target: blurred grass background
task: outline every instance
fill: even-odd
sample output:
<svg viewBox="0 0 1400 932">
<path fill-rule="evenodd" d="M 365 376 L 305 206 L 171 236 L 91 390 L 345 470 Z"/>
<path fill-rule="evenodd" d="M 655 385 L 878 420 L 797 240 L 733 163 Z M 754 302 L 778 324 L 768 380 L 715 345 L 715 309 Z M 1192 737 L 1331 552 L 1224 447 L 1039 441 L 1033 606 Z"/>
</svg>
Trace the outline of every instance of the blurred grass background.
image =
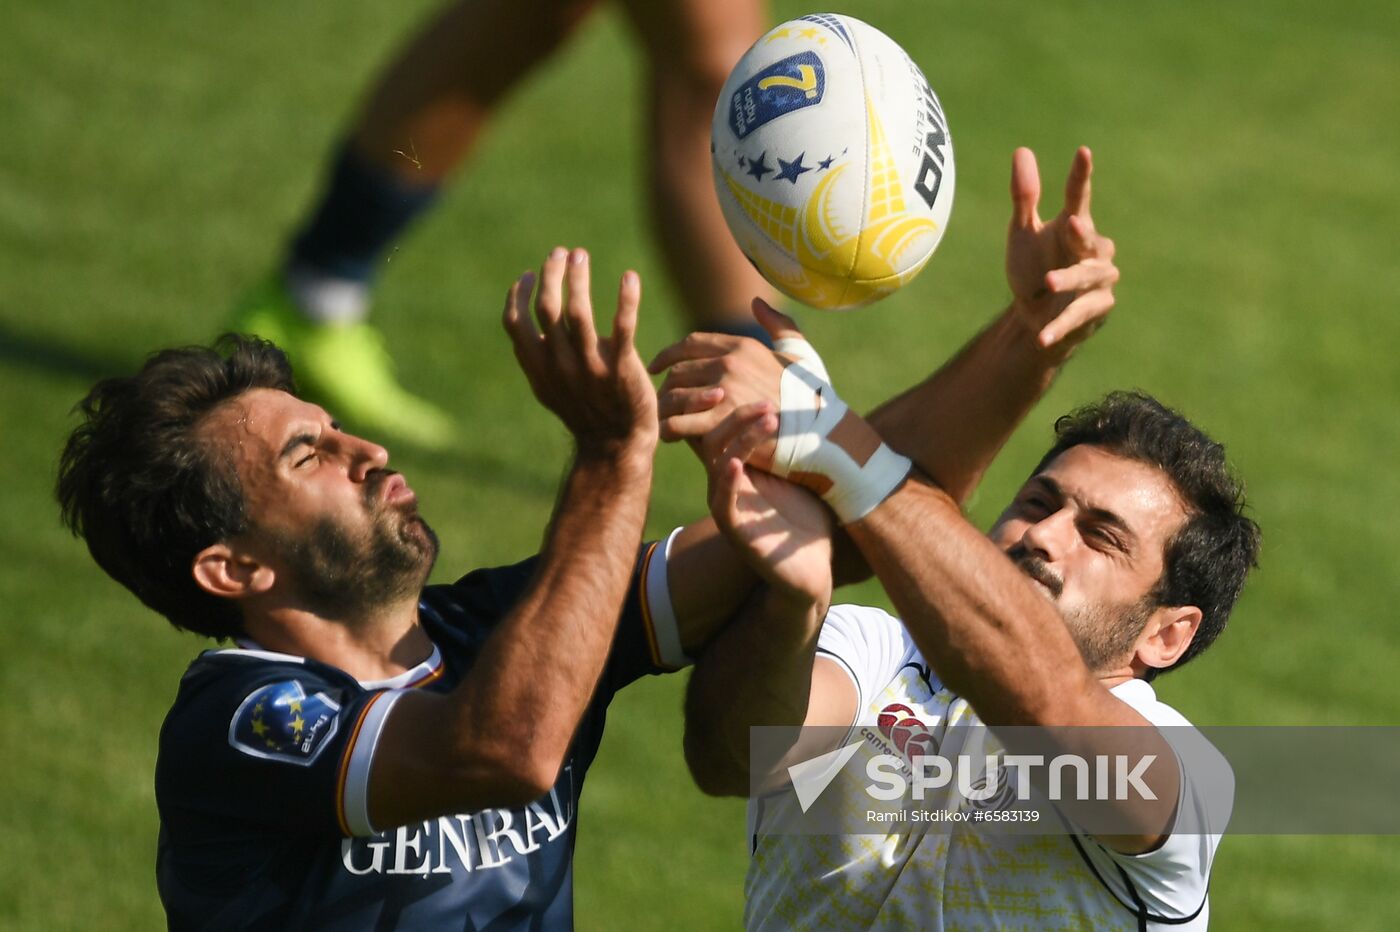
<svg viewBox="0 0 1400 932">
<path fill-rule="evenodd" d="M 1118 241 L 1124 275 L 1112 324 L 1086 346 L 990 474 L 971 511 L 985 526 L 1046 444 L 1053 415 L 1115 387 L 1142 387 L 1183 408 L 1229 444 L 1266 532 L 1264 560 L 1226 635 L 1206 658 L 1160 683 L 1161 695 L 1199 723 L 1400 724 L 1397 552 L 1400 548 L 1400 365 L 1400 262 L 1400 6 L 1364 0 L 1149 4 L 872 1 L 834 5 L 885 29 L 922 65 L 949 115 L 960 177 L 951 231 L 923 276 L 894 299 L 853 315 L 805 314 L 803 322 L 851 401 L 865 408 L 926 374 L 997 311 L 1007 296 L 1000 266 L 1010 149 L 1024 143 L 1039 152 L 1051 214 L 1074 145 L 1093 145 L 1098 225 Z M 0 928 L 149 929 L 164 924 L 152 879 L 156 826 L 151 776 L 158 728 L 185 664 L 204 644 L 174 633 L 99 571 L 58 525 L 49 487 L 70 408 L 97 376 L 133 368 L 150 348 L 212 337 L 237 295 L 268 270 L 319 181 L 324 157 L 372 75 L 431 3 L 300 2 L 252 7 L 191 0 L 127 4 L 53 0 L 9 4 L 0 41 L 0 419 L 8 477 L 0 515 Z M 410 386 L 441 401 L 471 428 L 473 448 L 462 458 L 396 453 L 445 543 L 437 577 L 525 556 L 537 545 L 568 450 L 563 430 L 532 401 L 495 320 L 506 284 L 557 242 L 590 246 L 601 282 L 635 266 L 647 282 L 641 340 L 649 353 L 679 335 L 675 304 L 653 248 L 641 192 L 640 61 L 619 15 L 607 8 L 505 108 L 470 169 L 385 265 L 377 315 Z M 728 929 L 739 925 L 745 852 L 742 803 L 704 799 L 689 783 L 680 754 L 682 676 L 641 682 L 618 700 L 584 799 L 576 872 L 580 928 Z M 1230 837 L 1223 846 L 1211 888 L 1216 929 L 1392 929 L 1400 903 L 1400 842 L 1393 838 Z M 663 450 L 650 526 L 657 535 L 703 508 L 703 477 L 684 449 Z M 773 22 L 811 10 L 786 0 L 773 4 Z M 870 587 L 843 594 L 850 600 L 883 602 Z"/>
</svg>

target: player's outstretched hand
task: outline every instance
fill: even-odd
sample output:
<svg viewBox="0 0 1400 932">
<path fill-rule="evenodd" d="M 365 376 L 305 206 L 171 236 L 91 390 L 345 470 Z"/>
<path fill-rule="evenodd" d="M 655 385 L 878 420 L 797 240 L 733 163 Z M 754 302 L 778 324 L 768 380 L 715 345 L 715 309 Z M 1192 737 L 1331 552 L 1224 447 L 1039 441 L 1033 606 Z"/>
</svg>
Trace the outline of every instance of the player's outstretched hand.
<svg viewBox="0 0 1400 932">
<path fill-rule="evenodd" d="M 596 331 L 590 297 L 589 257 L 585 249 L 556 247 L 542 265 L 532 316 L 530 304 L 536 275 L 527 271 L 509 288 L 503 318 L 518 361 L 537 399 L 560 418 L 576 439 L 580 452 L 612 452 L 622 448 L 649 450 L 657 441 L 656 394 L 634 344 L 641 290 L 638 274 L 628 270 L 621 279 L 612 334 L 601 338 Z"/>
<path fill-rule="evenodd" d="M 1090 211 L 1092 156 L 1087 146 L 1078 148 L 1066 182 L 1064 206 L 1056 216 L 1046 223 L 1039 217 L 1040 178 L 1034 153 L 1024 146 L 1013 153 L 1011 188 L 1013 208 L 1007 242 L 1006 267 L 1016 312 L 1030 330 L 1041 348 L 1064 357 L 1101 325 L 1114 305 L 1113 287 L 1120 277 L 1114 264 L 1115 244 L 1097 231 Z"/>
<path fill-rule="evenodd" d="M 754 304 L 755 317 L 775 339 L 771 352 L 752 340 L 698 333 L 662 352 L 652 364 L 653 373 L 670 367 L 658 407 L 663 414 L 663 437 L 696 441 L 701 457 L 710 465 L 718 460 L 743 419 L 743 412 L 755 405 L 777 405 L 777 435 L 761 437 L 741 458 L 747 464 L 800 484 L 821 496 L 843 524 L 858 520 L 875 508 L 899 486 L 910 470 L 910 460 L 888 449 L 874 429 L 839 399 L 822 359 L 789 318 L 757 299 Z"/>
<path fill-rule="evenodd" d="M 659 391 L 660 436 L 664 441 L 694 440 L 700 457 L 710 465 L 723 449 L 720 438 L 731 436 L 721 428 L 733 425 L 738 411 L 760 402 L 770 402 L 776 410 L 780 400 L 781 377 L 787 360 L 755 339 L 726 334 L 697 332 L 662 350 L 649 366 L 652 373 L 668 373 Z M 802 337 L 792 320 L 756 298 L 752 304 L 755 318 L 775 341 Z M 774 446 L 771 437 L 754 449 L 746 461 L 760 468 L 768 468 L 772 462 Z"/>
<path fill-rule="evenodd" d="M 766 400 L 738 408 L 713 435 L 719 452 L 706 462 L 711 513 L 722 531 L 771 589 L 802 603 L 816 603 L 824 608 L 829 603 L 832 580 L 832 521 L 830 512 L 815 495 L 794 484 L 744 465 L 761 445 L 772 443 L 778 431 L 777 407 Z"/>
</svg>

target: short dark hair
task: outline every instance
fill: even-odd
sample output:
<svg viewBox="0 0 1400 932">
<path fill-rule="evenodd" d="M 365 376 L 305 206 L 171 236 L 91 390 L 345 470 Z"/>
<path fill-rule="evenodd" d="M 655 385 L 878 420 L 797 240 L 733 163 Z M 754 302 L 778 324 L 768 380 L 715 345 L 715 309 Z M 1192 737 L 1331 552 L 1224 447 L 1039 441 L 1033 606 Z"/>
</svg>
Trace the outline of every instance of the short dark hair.
<svg viewBox="0 0 1400 932">
<path fill-rule="evenodd" d="M 1199 607 L 1203 616 L 1191 645 L 1171 667 L 1145 672 L 1148 681 L 1168 669 L 1176 669 L 1202 653 L 1222 632 L 1250 571 L 1257 563 L 1261 539 L 1260 527 L 1247 515 L 1244 486 L 1228 465 L 1224 448 L 1179 413 L 1143 392 L 1112 392 L 1099 402 L 1079 408 L 1055 421 L 1056 442 L 1037 465 L 1036 474 L 1069 448 L 1085 444 L 1103 448 L 1110 453 L 1157 467 L 1167 475 L 1187 511 L 1186 521 L 1165 546 L 1163 575 L 1150 596 L 1158 605 Z"/>
<path fill-rule="evenodd" d="M 201 435 L 201 424 L 218 407 L 255 387 L 295 392 L 290 364 L 281 350 L 262 339 L 226 334 L 212 347 L 196 346 L 168 349 L 151 354 L 136 375 L 100 380 L 76 407 L 83 420 L 68 437 L 60 463 L 55 491 L 66 527 L 85 540 L 94 559 L 111 576 L 177 627 L 220 639 L 241 633 L 243 620 L 236 604 L 206 592 L 193 579 L 192 560 L 203 548 L 247 530 L 242 489 L 232 463 Z"/>
</svg>

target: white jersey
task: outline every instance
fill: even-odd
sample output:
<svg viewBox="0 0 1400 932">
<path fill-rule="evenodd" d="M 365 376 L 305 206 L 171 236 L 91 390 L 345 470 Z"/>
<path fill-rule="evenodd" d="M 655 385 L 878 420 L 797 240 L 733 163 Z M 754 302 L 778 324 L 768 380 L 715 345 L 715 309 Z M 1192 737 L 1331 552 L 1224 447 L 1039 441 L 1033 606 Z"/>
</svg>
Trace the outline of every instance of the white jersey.
<svg viewBox="0 0 1400 932">
<path fill-rule="evenodd" d="M 1216 834 L 1173 834 L 1150 854 L 1130 855 L 1115 852 L 1086 835 L 1019 835 L 902 825 L 888 834 L 830 835 L 764 834 L 764 829 L 784 816 L 770 807 L 794 804 L 789 794 L 748 803 L 752 856 L 746 881 L 746 927 L 751 930 L 827 929 L 1020 930 L 1205 929 L 1208 921 L 1207 891 L 1211 862 L 1225 826 L 1218 810 L 1208 814 L 1203 776 L 1183 772 L 1177 814 L 1188 813 Z M 881 715 L 917 719 L 938 742 L 949 725 L 978 723 L 968 703 L 941 685 L 899 620 L 876 608 L 833 605 L 820 635 L 818 656 L 836 660 L 851 675 L 860 699 L 853 735 L 875 727 Z M 1157 700 L 1149 683 L 1132 679 L 1111 691 L 1157 726 L 1190 726 L 1184 716 Z M 1220 766 L 1208 768 L 1216 781 L 1224 771 L 1233 786 L 1224 757 L 1218 757 Z"/>
</svg>

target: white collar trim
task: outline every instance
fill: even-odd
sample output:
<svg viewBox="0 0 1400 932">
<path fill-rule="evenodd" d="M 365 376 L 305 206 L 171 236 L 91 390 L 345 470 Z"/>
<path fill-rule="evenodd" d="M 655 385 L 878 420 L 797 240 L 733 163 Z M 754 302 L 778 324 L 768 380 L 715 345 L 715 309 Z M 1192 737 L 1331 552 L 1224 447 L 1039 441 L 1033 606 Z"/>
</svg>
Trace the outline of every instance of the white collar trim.
<svg viewBox="0 0 1400 932">
<path fill-rule="evenodd" d="M 442 657 L 438 646 L 434 643 L 430 655 L 424 660 L 402 673 L 389 678 L 377 680 L 357 680 L 361 687 L 368 690 L 394 689 L 405 688 L 437 671 L 442 666 Z M 214 653 L 250 656 L 266 660 L 305 664 L 306 658 L 300 656 L 265 650 L 250 639 L 234 639 L 239 648 L 223 649 Z"/>
</svg>

